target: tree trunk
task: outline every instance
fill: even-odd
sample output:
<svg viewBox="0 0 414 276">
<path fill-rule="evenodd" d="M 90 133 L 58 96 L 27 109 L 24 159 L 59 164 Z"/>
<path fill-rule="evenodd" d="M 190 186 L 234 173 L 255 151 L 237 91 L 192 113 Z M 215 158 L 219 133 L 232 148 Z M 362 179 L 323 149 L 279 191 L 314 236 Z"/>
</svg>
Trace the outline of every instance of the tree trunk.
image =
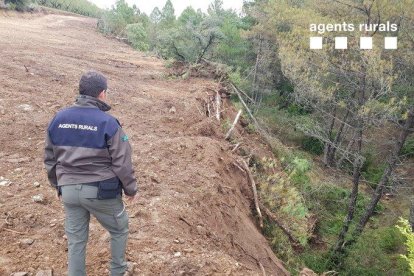
<svg viewBox="0 0 414 276">
<path fill-rule="evenodd" d="M 408 113 L 408 117 L 401 132 L 392 152 L 388 159 L 387 166 L 383 173 L 381 180 L 378 184 L 369 204 L 366 208 L 364 213 L 361 218 L 353 236 L 356 239 L 362 232 L 369 219 L 373 215 L 375 208 L 382 196 L 383 191 L 387 184 L 391 175 L 395 169 L 400 153 L 409 134 L 411 129 L 414 125 L 414 106 L 410 108 Z"/>
<path fill-rule="evenodd" d="M 329 166 L 328 161 L 328 156 L 332 146 L 331 139 L 335 123 L 336 119 L 336 115 L 337 107 L 336 104 L 333 110 L 332 118 L 329 129 L 328 134 L 328 138 L 329 142 L 325 142 L 324 154 L 323 163 L 326 165 L 324 166 Z"/>
<path fill-rule="evenodd" d="M 336 151 L 338 146 L 341 141 L 342 136 L 346 122 L 347 121 L 350 114 L 350 110 L 348 109 L 341 123 L 334 141 L 332 146 L 331 147 L 330 151 L 328 151 L 326 161 L 327 159 L 327 166 L 334 166 L 335 161 L 335 157 Z"/>
<path fill-rule="evenodd" d="M 215 39 L 215 35 L 213 34 L 212 33 L 209 37 L 209 39 L 205 47 L 204 47 L 196 61 L 196 65 L 197 63 L 198 65 L 203 58 L 205 54 L 209 48 L 213 43 Z M 201 44 L 203 44 L 201 40 L 199 38 L 201 48 L 203 45 Z"/>
<path fill-rule="evenodd" d="M 363 131 L 361 122 L 359 125 L 357 141 L 358 147 L 356 154 L 356 158 L 354 162 L 353 169 L 353 187 L 350 195 L 349 200 L 347 215 L 344 220 L 343 225 L 336 244 L 333 250 L 335 254 L 340 252 L 342 250 L 347 232 L 352 221 L 355 211 L 357 200 L 359 186 L 359 182 L 361 174 L 361 169 L 363 162 L 362 158 L 360 155 L 362 148 L 362 137 Z"/>
<path fill-rule="evenodd" d="M 355 158 L 353 166 L 353 185 L 349 200 L 348 208 L 346 217 L 345 217 L 343 225 L 336 244 L 333 250 L 333 256 L 336 257 L 338 253 L 342 252 L 345 242 L 345 237 L 349 229 L 349 227 L 353 219 L 356 207 L 359 186 L 359 182 L 361 174 L 361 170 L 363 163 L 363 159 L 361 155 L 362 149 L 362 144 L 364 125 L 364 120 L 356 114 L 356 128 L 357 134 L 356 141 L 357 145 L 355 153 Z M 366 100 L 365 98 L 366 88 L 366 68 L 361 68 L 365 71 L 361 79 L 361 93 L 358 99 L 358 103 L 355 109 L 355 111 L 362 107 Z M 348 111 L 345 117 L 349 116 Z"/>
<path fill-rule="evenodd" d="M 350 151 L 355 141 L 355 134 L 353 134 L 353 135 L 350 141 L 349 141 L 344 153 L 343 154 L 341 158 L 340 158 L 336 164 L 337 168 L 340 168 L 345 159 L 348 159 L 348 154 Z"/>
<path fill-rule="evenodd" d="M 260 35 L 259 40 L 259 47 L 258 52 L 256 58 L 254 73 L 252 86 L 254 103 L 256 104 L 258 101 L 258 95 L 259 93 L 258 88 L 257 79 L 259 64 L 260 57 L 262 49 L 262 44 L 263 40 Z M 254 114 L 257 110 L 258 108 L 256 105 L 254 108 Z"/>
</svg>

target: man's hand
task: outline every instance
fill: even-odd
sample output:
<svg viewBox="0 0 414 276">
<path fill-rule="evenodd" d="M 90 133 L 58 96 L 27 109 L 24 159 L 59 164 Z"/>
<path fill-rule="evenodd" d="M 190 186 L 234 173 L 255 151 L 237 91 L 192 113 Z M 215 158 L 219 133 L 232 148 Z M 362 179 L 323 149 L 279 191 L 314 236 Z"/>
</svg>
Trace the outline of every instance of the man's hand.
<svg viewBox="0 0 414 276">
<path fill-rule="evenodd" d="M 138 196 L 137 194 L 133 196 L 126 196 L 126 199 L 128 203 L 132 204 L 136 202 L 137 202 Z"/>
</svg>

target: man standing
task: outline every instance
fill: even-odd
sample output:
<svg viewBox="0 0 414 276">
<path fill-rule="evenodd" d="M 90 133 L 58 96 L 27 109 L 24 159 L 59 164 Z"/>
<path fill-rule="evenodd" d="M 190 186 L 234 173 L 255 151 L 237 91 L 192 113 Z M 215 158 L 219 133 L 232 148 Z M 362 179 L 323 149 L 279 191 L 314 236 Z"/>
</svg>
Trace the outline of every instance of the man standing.
<svg viewBox="0 0 414 276">
<path fill-rule="evenodd" d="M 128 233 L 128 216 L 122 201 L 122 190 L 130 201 L 134 201 L 137 191 L 137 184 L 131 160 L 131 148 L 127 137 L 116 118 L 106 113 L 111 108 L 106 102 L 107 79 L 100 73 L 95 71 L 90 71 L 81 76 L 79 87 L 79 95 L 74 105 L 58 112 L 50 123 L 47 130 L 44 162 L 51 185 L 57 189 L 58 197 L 62 199 L 65 211 L 65 230 L 68 241 L 68 276 L 79 276 L 86 275 L 85 266 L 85 257 L 88 235 L 90 214 L 94 215 L 103 227 L 110 232 L 111 240 L 111 263 L 110 267 L 112 276 L 124 275 L 127 265 L 125 258 L 125 252 Z"/>
</svg>

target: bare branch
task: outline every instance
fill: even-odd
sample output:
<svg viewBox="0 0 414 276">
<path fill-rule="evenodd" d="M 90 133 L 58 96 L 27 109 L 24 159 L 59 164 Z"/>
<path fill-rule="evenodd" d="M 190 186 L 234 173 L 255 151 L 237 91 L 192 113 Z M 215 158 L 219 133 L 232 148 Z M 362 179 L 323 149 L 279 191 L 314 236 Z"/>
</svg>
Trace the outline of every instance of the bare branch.
<svg viewBox="0 0 414 276">
<path fill-rule="evenodd" d="M 227 140 L 231 137 L 232 132 L 234 129 L 239 119 L 242 112 L 242 110 L 239 110 L 239 111 L 236 116 L 234 121 L 231 127 L 228 131 L 225 137 L 226 141 Z"/>
</svg>

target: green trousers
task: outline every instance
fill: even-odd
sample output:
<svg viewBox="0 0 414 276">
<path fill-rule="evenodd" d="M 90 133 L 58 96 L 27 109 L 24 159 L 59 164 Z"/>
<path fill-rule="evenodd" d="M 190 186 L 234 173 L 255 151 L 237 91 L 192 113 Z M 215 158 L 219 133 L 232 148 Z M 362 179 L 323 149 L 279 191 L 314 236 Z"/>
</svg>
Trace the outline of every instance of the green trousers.
<svg viewBox="0 0 414 276">
<path fill-rule="evenodd" d="M 119 276 L 124 275 L 127 265 L 125 258 L 126 245 L 128 234 L 128 215 L 126 211 L 120 194 L 114 199 L 97 200 L 97 187 L 86 185 L 78 184 L 76 185 L 70 185 L 62 186 L 62 200 L 64 204 L 65 212 L 65 230 L 68 241 L 68 276 L 86 276 L 85 261 L 86 246 L 88 239 L 90 214 L 92 214 L 106 230 L 110 233 L 111 241 L 111 261 L 110 266 L 111 276 Z"/>
</svg>

